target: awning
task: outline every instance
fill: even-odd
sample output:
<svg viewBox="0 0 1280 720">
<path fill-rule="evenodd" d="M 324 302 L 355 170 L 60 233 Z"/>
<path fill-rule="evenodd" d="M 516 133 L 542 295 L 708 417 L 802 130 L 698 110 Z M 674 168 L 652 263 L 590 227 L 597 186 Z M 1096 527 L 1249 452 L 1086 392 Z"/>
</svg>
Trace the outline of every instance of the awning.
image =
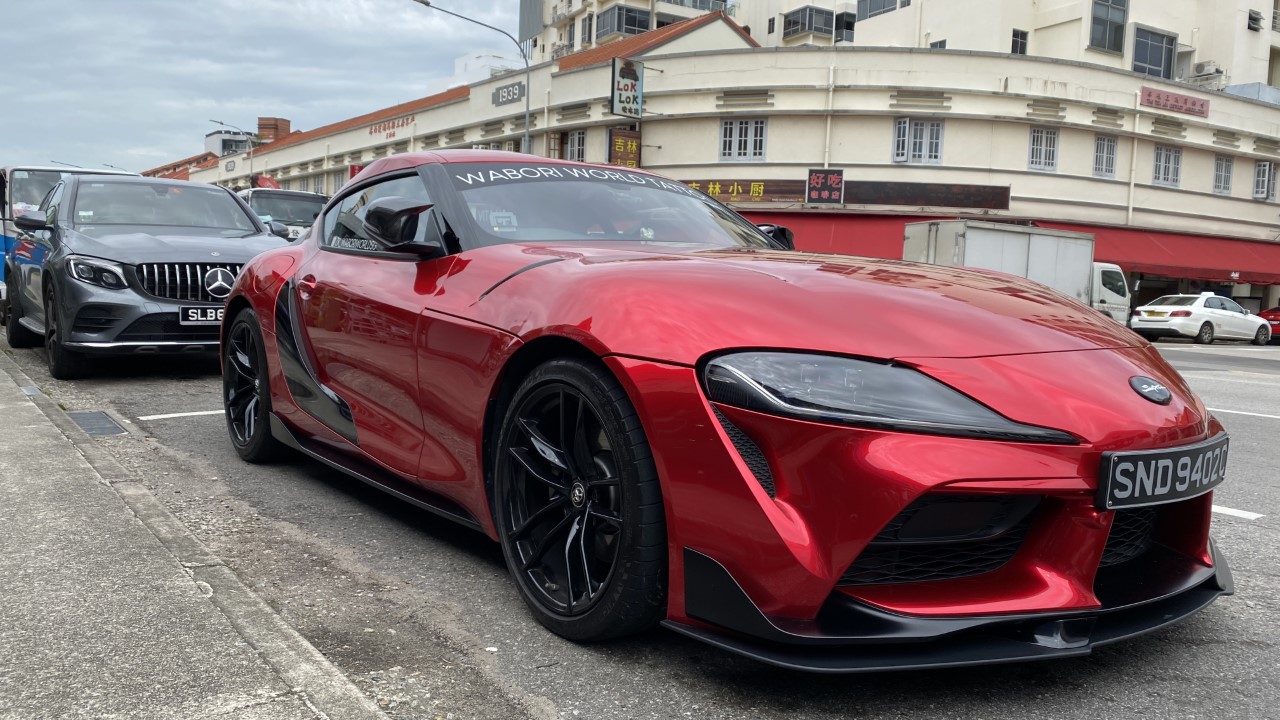
<svg viewBox="0 0 1280 720">
<path fill-rule="evenodd" d="M 1095 237 L 1094 261 L 1115 263 L 1127 272 L 1141 272 L 1176 278 L 1269 285 L 1280 284 L 1280 243 L 1242 240 L 1159 232 L 1047 222 L 1036 222 L 1039 227 L 1093 233 Z"/>
</svg>

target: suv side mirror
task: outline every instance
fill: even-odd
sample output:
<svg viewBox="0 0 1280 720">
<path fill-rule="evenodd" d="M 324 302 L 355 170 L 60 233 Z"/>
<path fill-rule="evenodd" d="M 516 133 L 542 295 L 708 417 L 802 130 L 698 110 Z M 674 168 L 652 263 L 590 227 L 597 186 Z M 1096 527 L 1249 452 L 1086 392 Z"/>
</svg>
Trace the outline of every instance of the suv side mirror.
<svg viewBox="0 0 1280 720">
<path fill-rule="evenodd" d="M 276 221 L 270 221 L 268 224 L 271 234 L 275 235 L 283 239 L 289 240 L 289 231 L 288 227 L 281 223 Z"/>
<path fill-rule="evenodd" d="M 399 197 L 386 197 L 373 200 L 365 210 L 362 228 L 366 235 L 380 244 L 388 251 L 413 253 L 424 256 L 434 256 L 444 253 L 443 237 L 433 205 L 409 198 Z M 422 241 L 415 241 L 421 223 L 426 223 Z"/>
<path fill-rule="evenodd" d="M 762 231 L 785 249 L 790 250 L 794 250 L 794 233 L 789 229 L 781 225 L 769 224 L 763 224 L 756 226 Z"/>
<path fill-rule="evenodd" d="M 12 220 L 18 228 L 29 231 L 37 231 L 50 229 L 47 217 L 45 213 L 40 211 L 29 211 L 21 215 L 16 217 Z"/>
</svg>

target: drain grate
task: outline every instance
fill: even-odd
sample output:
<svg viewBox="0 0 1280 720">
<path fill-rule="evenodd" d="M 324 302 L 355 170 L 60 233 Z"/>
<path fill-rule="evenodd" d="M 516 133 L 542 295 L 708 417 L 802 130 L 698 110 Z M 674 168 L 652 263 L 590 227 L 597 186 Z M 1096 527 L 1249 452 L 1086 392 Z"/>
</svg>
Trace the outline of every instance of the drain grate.
<svg viewBox="0 0 1280 720">
<path fill-rule="evenodd" d="M 128 433 L 127 431 L 106 413 L 102 411 L 77 411 L 65 413 L 89 436 L 108 436 Z"/>
</svg>

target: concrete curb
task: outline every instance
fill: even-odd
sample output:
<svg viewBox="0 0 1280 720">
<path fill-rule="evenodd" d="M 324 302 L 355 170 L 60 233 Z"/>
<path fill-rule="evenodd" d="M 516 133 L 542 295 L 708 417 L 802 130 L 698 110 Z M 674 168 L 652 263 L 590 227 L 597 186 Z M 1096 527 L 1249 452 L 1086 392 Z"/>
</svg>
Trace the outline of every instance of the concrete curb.
<svg viewBox="0 0 1280 720">
<path fill-rule="evenodd" d="M 301 695 L 310 708 L 319 716 L 333 720 L 389 720 L 387 716 L 329 660 L 277 614 L 267 603 L 250 590 L 226 564 L 209 550 L 108 452 L 100 447 L 70 419 L 54 401 L 42 393 L 9 356 L 0 353 L 0 367 L 83 456 L 102 482 L 113 489 L 129 509 L 186 570 L 188 574 L 240 635 L 288 686 Z"/>
</svg>

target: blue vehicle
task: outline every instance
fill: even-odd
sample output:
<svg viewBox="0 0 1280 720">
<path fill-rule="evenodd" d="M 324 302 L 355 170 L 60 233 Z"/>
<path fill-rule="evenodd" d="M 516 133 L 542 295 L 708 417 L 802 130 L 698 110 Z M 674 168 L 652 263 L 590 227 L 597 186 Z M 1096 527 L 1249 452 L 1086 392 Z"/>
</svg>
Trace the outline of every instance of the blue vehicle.
<svg viewBox="0 0 1280 720">
<path fill-rule="evenodd" d="M 20 240 L 26 235 L 13 224 L 14 218 L 37 209 L 48 192 L 65 177 L 72 175 L 90 174 L 99 175 L 137 175 L 133 173 L 106 170 L 28 166 L 0 167 L 0 272 L 0 299 L 8 298 L 8 284 L 5 280 L 17 262 L 39 262 L 43 259 L 29 257 L 32 251 L 39 252 L 38 248 L 24 247 Z"/>
</svg>

